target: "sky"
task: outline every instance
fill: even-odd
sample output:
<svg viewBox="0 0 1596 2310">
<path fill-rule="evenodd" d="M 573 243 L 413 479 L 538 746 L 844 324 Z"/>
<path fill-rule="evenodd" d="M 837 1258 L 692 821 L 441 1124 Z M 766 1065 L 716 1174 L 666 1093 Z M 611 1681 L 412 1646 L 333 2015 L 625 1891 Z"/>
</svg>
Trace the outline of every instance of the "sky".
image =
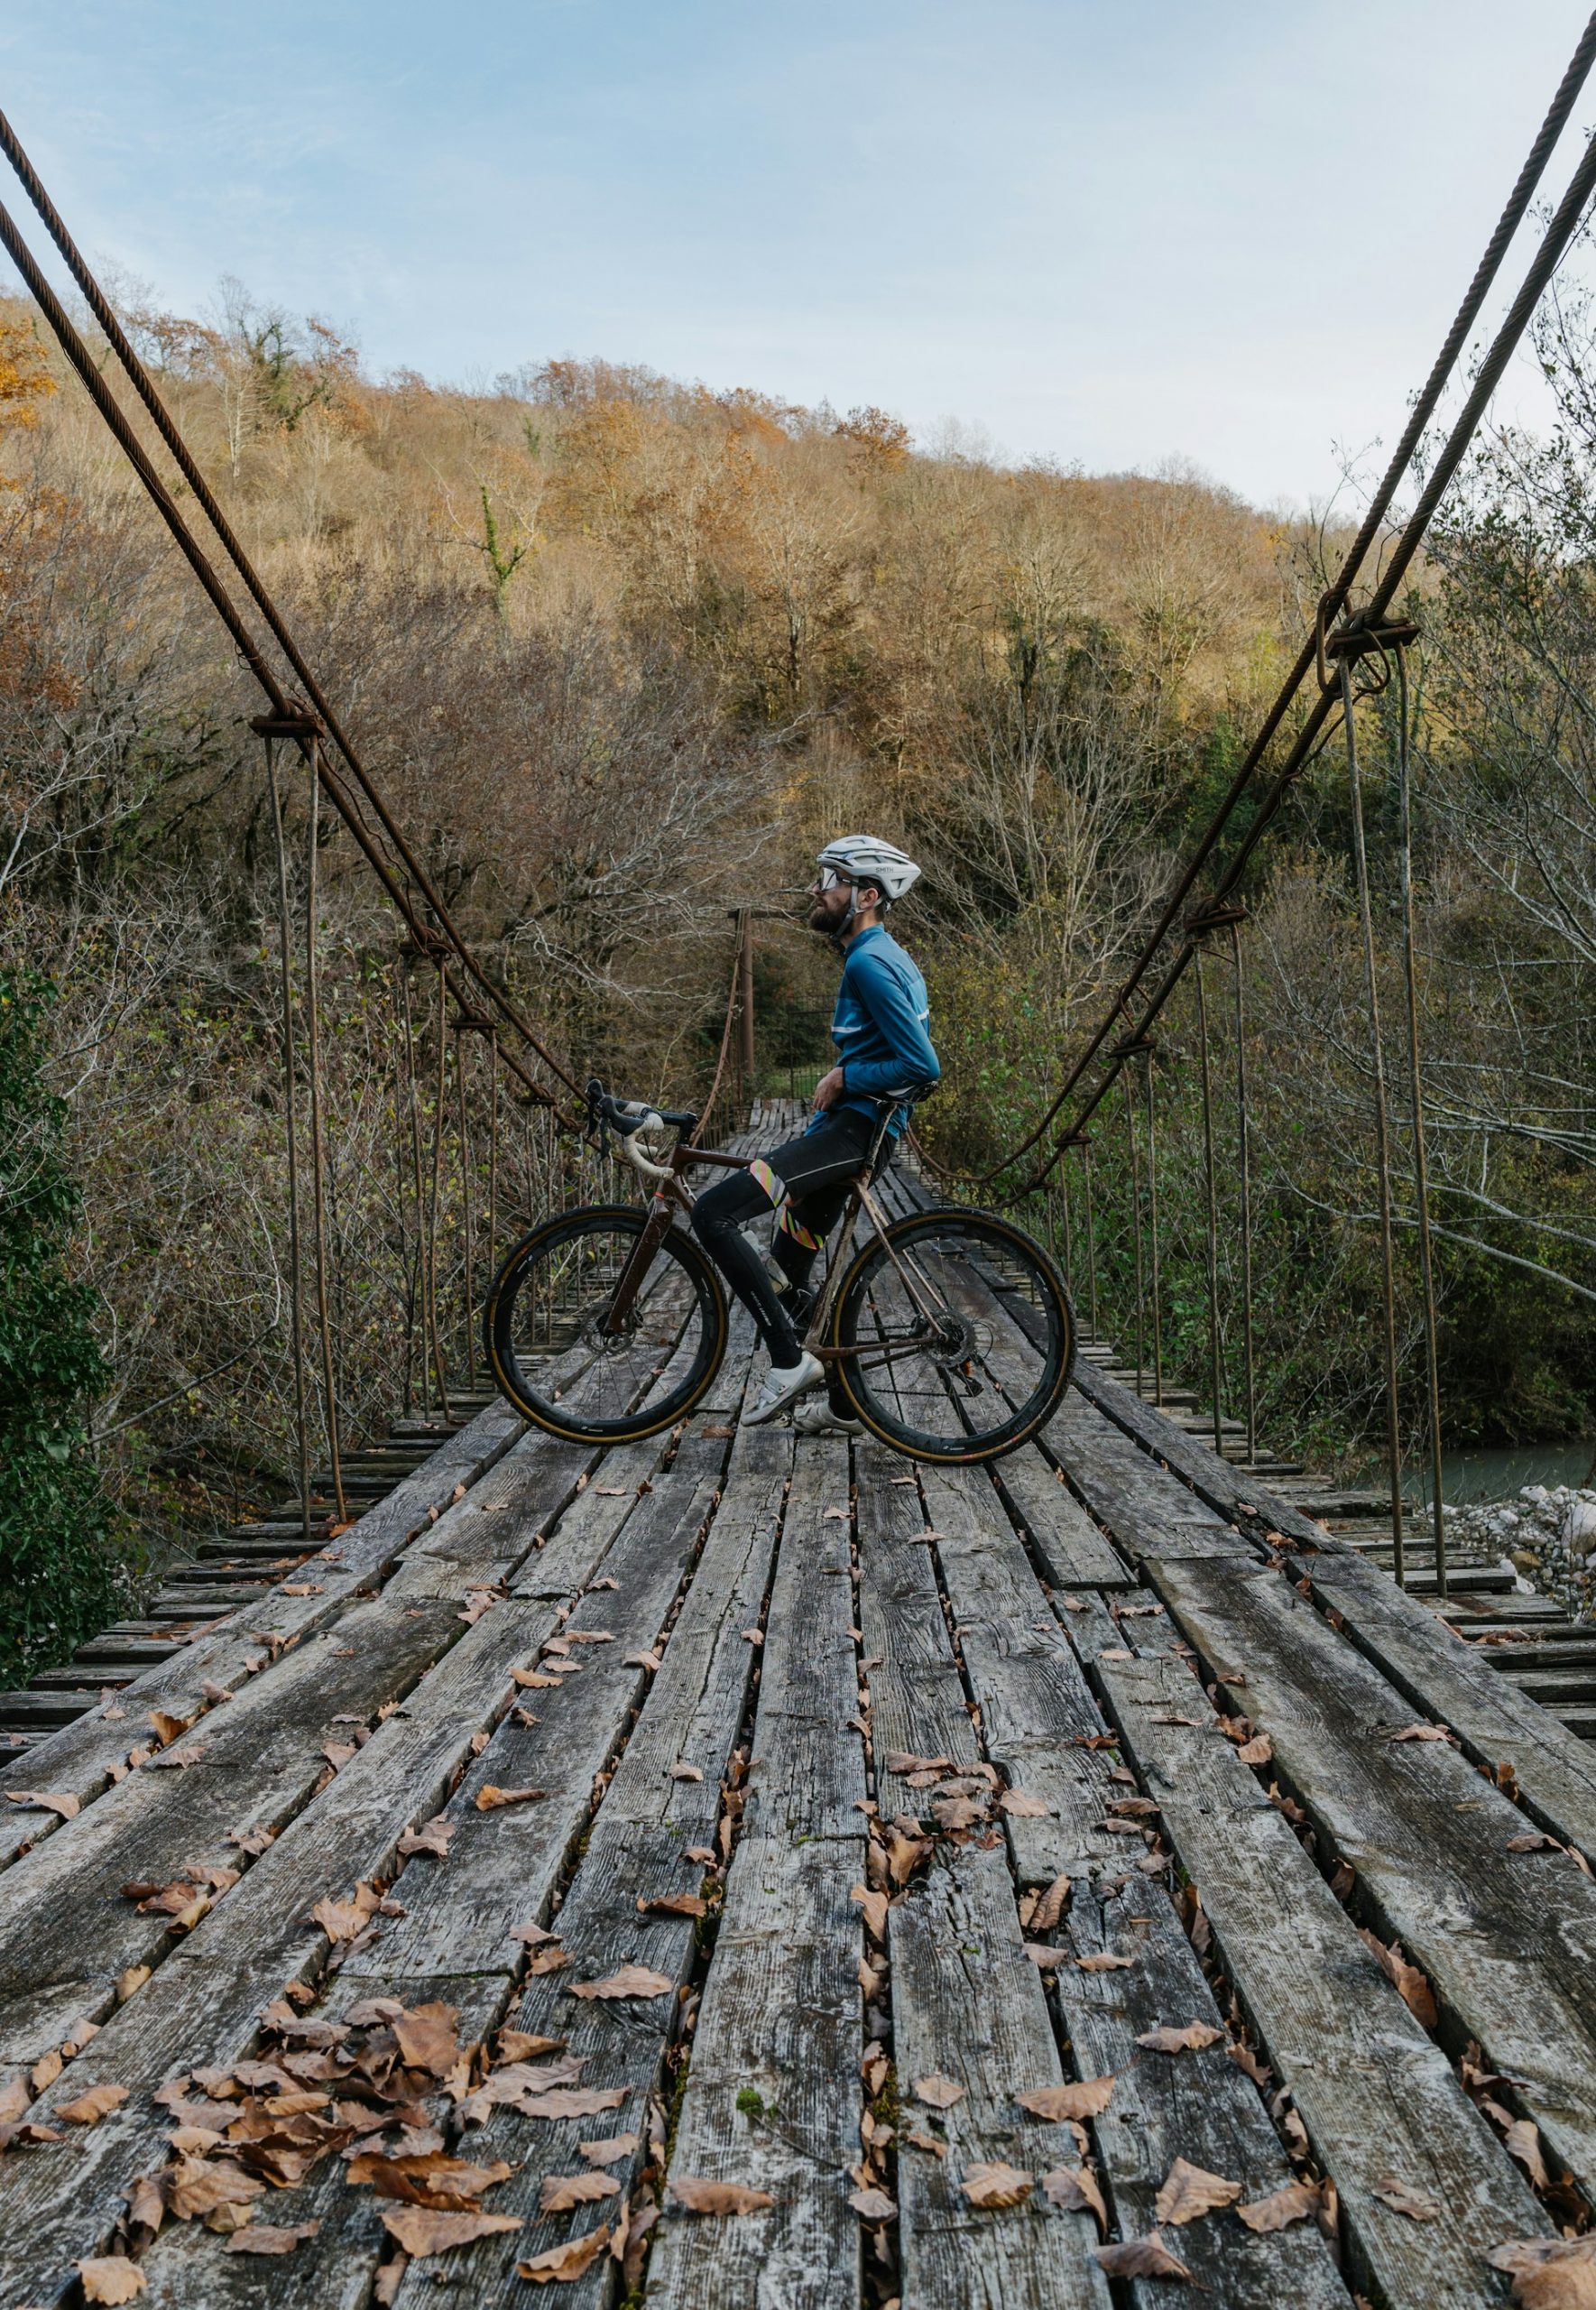
<svg viewBox="0 0 1596 2310">
<path fill-rule="evenodd" d="M 198 312 L 234 275 L 261 301 L 325 316 L 356 338 L 366 365 L 467 385 L 556 356 L 595 356 L 840 410 L 873 402 L 906 420 L 917 436 L 1102 472 L 1187 464 L 1262 504 L 1323 504 L 1342 472 L 1398 432 L 1583 24 L 1581 0 L 1337 0 L 1334 9 L 1270 0 L 7 0 L 0 22 L 0 102 L 82 247 L 174 310 Z M 1545 182 L 1559 192 L 1596 109 L 1596 75 Z M 0 198 L 33 222 L 0 162 Z M 1504 402 L 1534 410 L 1525 368 Z"/>
</svg>

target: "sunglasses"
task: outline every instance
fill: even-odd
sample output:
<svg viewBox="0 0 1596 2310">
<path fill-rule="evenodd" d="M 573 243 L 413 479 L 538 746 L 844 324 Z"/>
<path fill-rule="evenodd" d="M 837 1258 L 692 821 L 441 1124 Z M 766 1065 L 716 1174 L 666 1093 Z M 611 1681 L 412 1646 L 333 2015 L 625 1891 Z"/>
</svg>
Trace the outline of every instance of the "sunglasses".
<svg viewBox="0 0 1596 2310">
<path fill-rule="evenodd" d="M 824 895 L 837 887 L 855 887 L 855 878 L 843 873 L 835 868 L 827 867 L 821 870 L 816 881 L 811 887 Z"/>
</svg>

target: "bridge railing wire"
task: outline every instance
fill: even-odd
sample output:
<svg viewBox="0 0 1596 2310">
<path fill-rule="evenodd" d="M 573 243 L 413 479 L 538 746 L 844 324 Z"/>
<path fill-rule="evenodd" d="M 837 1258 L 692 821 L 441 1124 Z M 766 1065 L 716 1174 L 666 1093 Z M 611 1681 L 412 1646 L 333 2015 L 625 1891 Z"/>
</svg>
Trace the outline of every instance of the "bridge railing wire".
<svg viewBox="0 0 1596 2310">
<path fill-rule="evenodd" d="M 1423 1342 L 1422 1452 L 1428 1462 L 1436 1582 L 1446 1595 L 1435 1294 L 1414 938 L 1407 651 L 1417 632 L 1394 607 L 1431 522 L 1474 438 L 1498 383 L 1596 197 L 1596 139 L 1587 142 L 1504 318 L 1471 370 L 1463 403 L 1442 441 L 1429 448 L 1416 501 L 1392 534 L 1386 523 L 1427 436 L 1489 294 L 1596 60 L 1596 14 L 1586 26 L 1349 551 L 1318 603 L 1315 623 L 1229 787 L 1172 883 L 1145 938 L 1038 1122 L 1000 1157 L 973 1171 L 943 1164 L 917 1140 L 918 1159 L 946 1192 L 1019 1206 L 1058 1249 L 1093 1336 L 1105 1312 L 1121 1331 L 1121 1351 L 1161 1402 L 1170 1345 L 1187 1372 L 1204 1375 L 1217 1449 L 1225 1446 L 1227 1405 L 1238 1406 L 1248 1463 L 1258 1460 L 1259 1423 L 1254 1160 L 1241 892 L 1264 840 L 1305 774 L 1339 730 L 1344 740 L 1363 976 L 1381 1315 L 1379 1370 L 1397 1577 L 1404 1578 L 1402 1372 L 1410 1333 Z M 1404 988 L 1403 1059 L 1412 1165 L 1411 1213 L 1400 1210 L 1361 807 L 1357 707 L 1394 680 L 1397 690 L 1399 905 Z M 1208 981 L 1227 942 L 1232 983 L 1233 1109 L 1222 1137 Z M 1417 1318 L 1398 1322 L 1396 1235 L 1405 1226 L 1417 1237 Z M 1195 1108 L 1195 1144 L 1185 1149 L 1194 1187 L 1174 1192 L 1159 1135 L 1192 1136 L 1182 1111 Z M 1171 1211 L 1180 1230 L 1196 1229 L 1195 1260 L 1172 1262 L 1181 1305 L 1169 1303 Z M 1249 799 L 1252 815 L 1200 898 L 1199 885 Z M 1357 610 L 1350 606 L 1375 542 L 1384 535 L 1382 558 Z M 1189 984 L 1192 1014 L 1182 1021 L 1175 998 Z M 1188 1290 L 1194 1266 L 1204 1303 L 1199 1320 Z M 1239 1323 L 1227 1321 L 1226 1297 L 1240 1298 Z"/>
</svg>

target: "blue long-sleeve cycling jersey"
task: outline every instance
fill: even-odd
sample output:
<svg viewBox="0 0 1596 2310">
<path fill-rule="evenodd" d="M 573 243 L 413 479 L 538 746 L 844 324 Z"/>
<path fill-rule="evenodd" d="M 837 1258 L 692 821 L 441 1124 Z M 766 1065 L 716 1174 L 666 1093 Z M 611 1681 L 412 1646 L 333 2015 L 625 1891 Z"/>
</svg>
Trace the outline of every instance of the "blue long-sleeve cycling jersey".
<svg viewBox="0 0 1596 2310">
<path fill-rule="evenodd" d="M 840 1055 L 845 1088 L 835 1106 L 877 1115 L 881 1100 L 893 1093 L 936 1083 L 941 1067 L 928 1034 L 928 999 L 924 979 L 910 956 L 881 925 L 870 925 L 849 941 L 831 1031 Z M 908 1123 L 909 1108 L 899 1105 L 891 1118 L 890 1136 L 896 1140 Z"/>
</svg>

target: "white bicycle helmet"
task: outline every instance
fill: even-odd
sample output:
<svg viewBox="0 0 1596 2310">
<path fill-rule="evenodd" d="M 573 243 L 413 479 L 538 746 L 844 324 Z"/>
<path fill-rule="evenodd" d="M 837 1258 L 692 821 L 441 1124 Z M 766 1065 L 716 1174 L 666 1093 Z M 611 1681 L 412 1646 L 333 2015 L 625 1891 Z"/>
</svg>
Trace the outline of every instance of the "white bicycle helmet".
<svg viewBox="0 0 1596 2310">
<path fill-rule="evenodd" d="M 899 848 L 881 838 L 867 835 L 851 835 L 833 840 L 818 855 L 816 863 L 824 873 L 828 870 L 839 880 L 875 884 L 889 904 L 903 897 L 920 877 L 921 869 Z"/>
</svg>

